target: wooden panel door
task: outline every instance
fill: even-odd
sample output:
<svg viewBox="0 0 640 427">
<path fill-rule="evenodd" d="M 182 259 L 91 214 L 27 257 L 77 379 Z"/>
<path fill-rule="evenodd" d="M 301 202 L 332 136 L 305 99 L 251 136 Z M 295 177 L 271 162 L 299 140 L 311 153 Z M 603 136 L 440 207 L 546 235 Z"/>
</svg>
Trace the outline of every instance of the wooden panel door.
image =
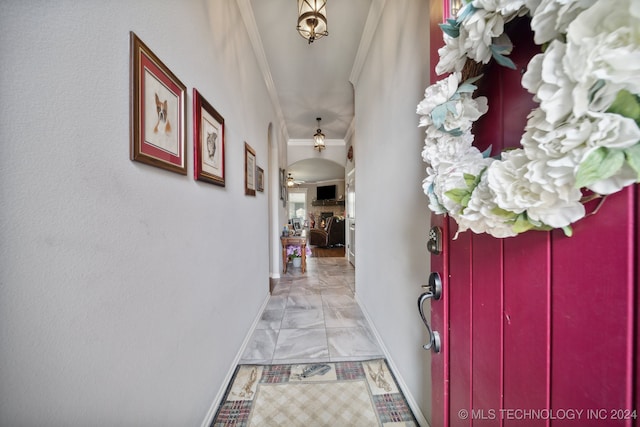
<svg viewBox="0 0 640 427">
<path fill-rule="evenodd" d="M 443 283 L 443 298 L 432 302 L 432 328 L 440 332 L 442 350 L 432 356 L 433 390 L 432 426 L 639 426 L 635 410 L 639 409 L 638 339 L 640 328 L 638 278 L 640 227 L 638 204 L 640 190 L 635 186 L 608 197 L 598 211 L 575 224 L 573 237 L 566 237 L 561 231 L 545 232 L 532 231 L 513 238 L 501 239 L 465 232 L 454 239 L 457 229 L 456 223 L 444 216 L 432 216 L 432 225 L 442 227 L 444 238 L 442 255 L 432 255 L 432 271 L 440 273 Z M 520 87 L 521 71 L 536 50 L 526 25 L 520 24 L 508 30 L 517 48 L 511 57 L 518 66 L 517 72 L 493 65 L 479 84 L 478 94 L 489 97 L 490 110 L 474 129 L 477 146 L 482 150 L 491 145 L 494 155 L 507 146 L 517 145 L 532 104 L 531 96 Z M 442 13 L 439 5 L 432 5 L 432 41 L 441 40 L 440 30 L 434 27 Z M 436 65 L 438 45 L 433 43 L 431 64 Z M 586 210 L 595 210 L 594 202 Z"/>
<path fill-rule="evenodd" d="M 607 199 L 598 214 L 585 219 L 575 226 L 574 236 L 568 239 L 560 232 L 530 232 L 517 237 L 502 240 L 483 235 L 463 234 L 453 241 L 456 225 L 440 216 L 433 219 L 445 226 L 448 237 L 443 255 L 433 256 L 433 269 L 443 273 L 443 298 L 432 302 L 432 327 L 439 331 L 443 345 L 440 353 L 433 355 L 433 426 L 472 426 L 627 426 L 638 425 L 633 411 L 638 408 L 638 317 L 637 268 L 639 255 L 637 250 L 638 188 L 629 188 Z"/>
</svg>

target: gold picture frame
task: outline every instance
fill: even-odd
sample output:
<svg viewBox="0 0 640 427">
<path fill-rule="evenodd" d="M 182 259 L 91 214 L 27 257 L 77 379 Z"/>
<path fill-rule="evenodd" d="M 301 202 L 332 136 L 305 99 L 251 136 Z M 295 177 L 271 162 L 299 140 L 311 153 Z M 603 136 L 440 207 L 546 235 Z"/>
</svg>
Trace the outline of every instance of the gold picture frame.
<svg viewBox="0 0 640 427">
<path fill-rule="evenodd" d="M 224 119 L 197 90 L 193 87 L 193 129 L 194 151 L 194 179 L 210 183 L 225 187 L 225 136 Z"/>
<path fill-rule="evenodd" d="M 256 154 L 254 149 L 250 145 L 245 142 L 245 195 L 254 196 L 256 195 Z"/>
<path fill-rule="evenodd" d="M 185 113 L 185 95 L 186 87 L 170 70 L 134 33 L 130 32 L 130 159 L 184 175 L 187 174 Z"/>
</svg>

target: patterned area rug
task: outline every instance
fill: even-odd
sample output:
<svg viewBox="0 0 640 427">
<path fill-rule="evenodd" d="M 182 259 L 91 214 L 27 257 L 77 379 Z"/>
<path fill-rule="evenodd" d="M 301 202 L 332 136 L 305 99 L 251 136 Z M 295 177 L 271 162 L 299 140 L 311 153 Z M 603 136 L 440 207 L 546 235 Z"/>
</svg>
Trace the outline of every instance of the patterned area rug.
<svg viewBox="0 0 640 427">
<path fill-rule="evenodd" d="M 339 426 L 361 427 L 380 426 L 388 427 L 419 426 L 384 359 L 369 361 L 279 365 L 239 365 L 211 426 L 298 426 L 302 427 Z"/>
</svg>

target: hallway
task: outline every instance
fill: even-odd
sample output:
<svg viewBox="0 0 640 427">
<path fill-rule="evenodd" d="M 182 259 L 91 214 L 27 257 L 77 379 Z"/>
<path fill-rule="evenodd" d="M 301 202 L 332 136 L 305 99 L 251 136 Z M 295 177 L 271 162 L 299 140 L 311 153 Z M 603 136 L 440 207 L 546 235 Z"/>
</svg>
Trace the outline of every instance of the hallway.
<svg viewBox="0 0 640 427">
<path fill-rule="evenodd" d="M 345 258 L 318 258 L 312 257 L 307 259 L 307 272 L 303 274 L 296 268 L 291 268 L 279 280 L 241 359 L 240 363 L 294 363 L 360 360 L 384 357 L 366 318 L 355 299 L 355 270 Z"/>
</svg>

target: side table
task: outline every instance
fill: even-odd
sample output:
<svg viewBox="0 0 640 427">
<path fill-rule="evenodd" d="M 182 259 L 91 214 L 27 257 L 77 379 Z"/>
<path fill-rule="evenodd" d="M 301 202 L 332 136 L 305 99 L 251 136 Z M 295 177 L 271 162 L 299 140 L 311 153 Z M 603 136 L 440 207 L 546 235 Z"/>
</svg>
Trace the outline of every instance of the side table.
<svg viewBox="0 0 640 427">
<path fill-rule="evenodd" d="M 306 235 L 304 232 L 299 236 L 281 236 L 282 253 L 283 261 L 283 272 L 286 273 L 287 271 L 287 246 L 299 246 L 301 253 L 301 271 L 304 273 L 306 270 L 306 248 L 307 240 Z"/>
</svg>

